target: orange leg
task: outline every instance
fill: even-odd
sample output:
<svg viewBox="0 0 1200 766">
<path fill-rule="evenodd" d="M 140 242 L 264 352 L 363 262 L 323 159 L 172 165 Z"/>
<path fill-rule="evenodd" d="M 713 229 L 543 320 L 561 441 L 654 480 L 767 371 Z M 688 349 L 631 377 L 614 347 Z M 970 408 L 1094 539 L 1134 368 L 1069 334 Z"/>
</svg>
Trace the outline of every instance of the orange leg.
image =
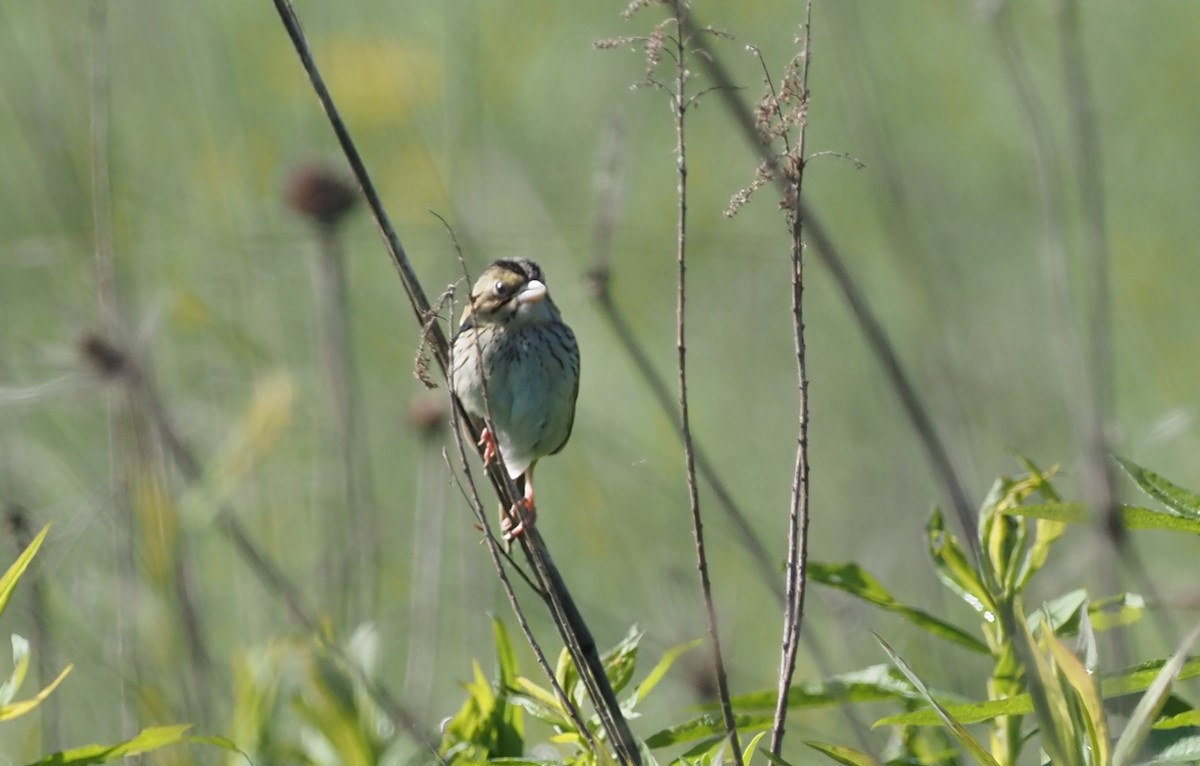
<svg viewBox="0 0 1200 766">
<path fill-rule="evenodd" d="M 533 526 L 536 518 L 536 510 L 532 477 L 533 473 L 533 465 L 524 474 L 524 485 L 525 489 L 523 497 L 518 499 L 510 511 L 502 520 L 503 540 L 510 541 L 521 535 L 525 530 Z M 514 518 L 519 521 L 514 527 L 512 522 Z"/>
<path fill-rule="evenodd" d="M 496 457 L 497 449 L 495 440 L 489 429 L 485 426 L 481 432 L 477 446 L 483 449 L 483 454 L 482 458 L 485 465 L 489 463 Z"/>
</svg>

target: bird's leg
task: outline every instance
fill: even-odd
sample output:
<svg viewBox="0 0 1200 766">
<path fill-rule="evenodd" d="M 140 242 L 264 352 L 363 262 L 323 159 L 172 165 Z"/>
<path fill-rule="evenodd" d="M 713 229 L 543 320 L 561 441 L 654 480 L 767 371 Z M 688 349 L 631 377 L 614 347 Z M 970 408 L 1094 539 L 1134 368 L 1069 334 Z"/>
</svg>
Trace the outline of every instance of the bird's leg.
<svg viewBox="0 0 1200 766">
<path fill-rule="evenodd" d="M 491 462 L 497 455 L 497 449 L 495 440 L 489 428 L 485 425 L 481 432 L 477 446 L 483 449 L 483 454 L 482 458 L 485 465 Z"/>
<path fill-rule="evenodd" d="M 532 480 L 533 466 L 529 467 L 524 476 L 524 494 L 514 504 L 509 513 L 504 516 L 501 523 L 504 541 L 510 541 L 521 535 L 525 530 L 533 526 L 536 518 L 536 510 L 534 502 L 534 489 Z M 513 518 L 517 520 L 516 526 L 512 524 Z"/>
</svg>

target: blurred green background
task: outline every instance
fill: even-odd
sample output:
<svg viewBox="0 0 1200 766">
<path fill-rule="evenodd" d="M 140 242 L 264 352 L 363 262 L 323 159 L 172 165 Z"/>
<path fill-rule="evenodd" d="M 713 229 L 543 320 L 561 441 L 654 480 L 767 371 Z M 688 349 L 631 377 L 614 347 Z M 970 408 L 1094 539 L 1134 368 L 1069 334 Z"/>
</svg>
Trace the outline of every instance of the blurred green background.
<svg viewBox="0 0 1200 766">
<path fill-rule="evenodd" d="M 509 617 L 472 520 L 440 456 L 449 432 L 421 433 L 410 413 L 414 402 L 439 403 L 412 376 L 419 332 L 373 223 L 361 211 L 341 230 L 364 454 L 357 503 L 378 521 L 379 567 L 348 531 L 353 524 L 338 483 L 312 293 L 318 240 L 283 198 L 288 177 L 303 162 L 343 166 L 335 142 L 270 2 L 150 3 L 121 0 L 7 0 L 0 9 L 0 504 L 25 506 L 36 525 L 55 522 L 38 570 L 47 594 L 53 662 L 77 667 L 59 694 L 67 744 L 114 739 L 126 725 L 190 720 L 175 669 L 185 656 L 168 570 L 186 539 L 213 659 L 207 733 L 229 733 L 232 660 L 299 631 L 216 532 L 211 517 L 219 494 L 341 634 L 369 620 L 380 633 L 379 677 L 431 726 L 456 709 L 472 656 L 491 662 L 490 612 Z M 644 75 L 640 49 L 593 50 L 595 39 L 647 33 L 660 18 L 653 9 L 623 22 L 621 3 L 300 2 L 297 8 L 334 97 L 431 298 L 461 275 L 438 212 L 453 224 L 473 273 L 495 256 L 535 257 L 584 351 L 578 414 L 571 444 L 539 468 L 539 525 L 602 646 L 641 624 L 649 653 L 704 634 L 680 447 L 586 289 L 597 256 L 598 176 L 615 169 L 620 205 L 612 224 L 612 291 L 662 375 L 674 380 L 674 135 L 665 94 L 629 87 Z M 1044 464 L 1062 462 L 1068 495 L 1081 457 L 1079 406 L 1086 385 L 1072 359 L 1077 311 L 1054 286 L 1046 264 L 1064 246 L 1076 305 L 1087 299 L 1084 227 L 1056 1 L 998 3 L 817 1 L 813 11 L 808 152 L 846 152 L 866 166 L 828 155 L 810 163 L 804 192 L 886 326 L 977 500 L 1019 451 Z M 1083 3 L 1081 33 L 1095 119 L 1111 266 L 1116 448 L 1186 486 L 1198 486 L 1196 302 L 1200 97 L 1194 81 L 1200 6 L 1184 0 Z M 770 188 L 731 220 L 720 213 L 758 164 L 714 95 L 690 113 L 689 358 L 694 432 L 782 566 L 796 427 L 787 231 Z M 812 558 L 861 561 L 899 596 L 969 625 L 966 608 L 942 602 L 924 558 L 923 524 L 932 506 L 946 501 L 901 410 L 827 273 L 811 258 L 805 297 L 811 382 Z M 96 263 L 109 226 L 123 326 L 176 423 L 220 487 L 187 493 L 168 463 L 130 456 L 118 392 L 88 372 L 75 347 L 88 332 L 110 337 L 98 296 Z M 735 692 L 773 686 L 778 662 L 779 609 L 706 489 L 701 493 L 718 608 Z M 937 657 L 898 622 L 816 590 L 804 626 L 829 655 L 825 669 L 802 659 L 801 678 L 883 661 L 866 628 L 888 635 L 911 662 L 951 688 L 967 656 Z M 802 4 L 697 2 L 697 17 L 735 35 L 713 43 L 753 101 L 762 89 L 762 69 L 745 45 L 757 45 L 775 76 L 796 52 Z M 1105 583 L 1107 550 L 1097 535 L 1075 529 L 1072 553 L 1056 563 L 1054 590 Z M 643 737 L 668 722 L 669 700 L 696 701 L 708 670 L 695 651 L 657 707 L 633 725 Z M 1135 540 L 1167 596 L 1192 551 L 1149 535 Z M 256 390 L 287 416 L 278 438 L 250 434 L 245 455 L 236 445 Z M 793 730 L 835 740 L 847 729 L 836 712 L 792 716 Z M 31 721 L 0 732 L 0 752 L 33 753 L 39 734 Z M 1053 153 L 1040 161 L 1019 104 L 1034 97 Z M 1020 92 L 1005 61 L 1014 41 L 1029 82 Z M 536 630 L 557 649 L 551 624 L 529 598 Z M 31 619 L 11 610 L 4 631 L 31 635 Z M 165 491 L 129 490 L 129 470 Z M 349 591 L 337 592 L 329 572 L 350 569 Z M 1046 219 L 1039 172 L 1058 209 Z"/>
</svg>

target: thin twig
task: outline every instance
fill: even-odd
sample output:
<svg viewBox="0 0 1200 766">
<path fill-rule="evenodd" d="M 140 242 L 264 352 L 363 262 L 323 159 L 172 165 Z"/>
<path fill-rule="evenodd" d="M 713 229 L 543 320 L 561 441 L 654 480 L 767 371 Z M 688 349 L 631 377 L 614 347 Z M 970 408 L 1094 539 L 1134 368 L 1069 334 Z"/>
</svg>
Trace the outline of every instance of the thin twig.
<svg viewBox="0 0 1200 766">
<path fill-rule="evenodd" d="M 779 97 L 773 99 L 776 118 L 781 124 L 785 149 L 790 158 L 785 167 L 794 170 L 790 200 L 792 292 L 793 331 L 797 366 L 798 406 L 797 444 L 788 520 L 788 555 L 786 568 L 787 600 L 785 606 L 777 702 L 773 721 L 770 749 L 775 756 L 781 755 L 788 709 L 789 692 L 794 673 L 804 614 L 809 515 L 809 478 L 808 445 L 809 403 L 803 304 L 804 274 L 803 216 L 800 205 L 805 164 L 807 113 L 809 99 L 808 82 L 811 63 L 811 19 L 812 1 L 807 1 L 799 56 L 803 63 L 799 78 L 798 93 L 788 92 L 796 83 L 785 80 L 784 86 L 790 100 L 796 100 L 797 137 L 795 147 L 789 146 L 787 117 L 783 113 Z"/>
<path fill-rule="evenodd" d="M 933 471 L 949 497 L 957 519 L 971 545 L 970 556 L 979 558 L 976 519 L 967 493 L 923 401 L 901 363 L 895 349 L 884 328 L 848 269 L 844 260 L 820 221 L 801 200 L 799 206 L 807 228 L 806 240 L 832 275 L 864 337 L 876 357 L 920 440 Z M 698 58 L 711 80 L 721 87 L 718 92 L 744 139 L 770 168 L 777 167 L 771 148 L 762 146 L 753 113 L 734 83 L 725 65 L 702 37 L 693 42 L 702 54 Z M 693 14 L 684 19 L 684 33 L 691 34 L 701 28 Z M 786 181 L 779 172 L 773 178 L 783 194 L 787 194 Z"/>
<path fill-rule="evenodd" d="M 613 274 L 610 264 L 611 232 L 615 225 L 617 206 L 609 199 L 600 203 L 595 228 L 595 264 L 588 274 L 588 287 L 601 315 L 609 324 L 622 350 L 628 357 L 639 377 L 649 389 L 653 400 L 671 422 L 682 447 L 682 434 L 679 428 L 677 404 L 667 383 L 655 367 L 648 353 L 638 338 L 625 314 L 616 302 L 611 288 Z M 727 517 L 736 532 L 735 539 L 747 553 L 760 580 L 781 604 L 786 602 L 784 585 L 779 578 L 779 568 L 751 523 L 748 516 L 726 485 L 724 479 L 703 448 L 703 443 L 693 433 L 693 451 L 698 474 L 708 485 L 718 506 Z M 816 634 L 809 630 L 800 635 L 820 676 L 831 675 L 831 663 Z M 855 733 L 863 750 L 869 748 L 868 728 L 852 705 L 844 701 L 838 707 Z M 616 187 L 604 171 L 598 183 L 602 197 L 616 194 Z"/>
<path fill-rule="evenodd" d="M 695 462 L 695 453 L 691 433 L 687 384 L 686 351 L 686 292 L 687 198 L 686 113 L 693 101 L 688 98 L 686 89 L 688 74 L 686 63 L 689 40 L 683 30 L 683 21 L 688 11 L 684 0 L 671 0 L 671 6 L 676 28 L 672 39 L 675 49 L 675 69 L 674 88 L 667 91 L 671 97 L 676 135 L 676 152 L 678 185 L 677 230 L 677 303 L 676 313 L 679 420 L 683 440 L 687 485 L 701 590 L 705 607 L 707 627 L 712 646 L 712 657 L 722 715 L 735 763 L 740 766 L 743 762 L 736 724 L 732 709 L 728 680 L 723 658 L 704 539 Z"/>
</svg>

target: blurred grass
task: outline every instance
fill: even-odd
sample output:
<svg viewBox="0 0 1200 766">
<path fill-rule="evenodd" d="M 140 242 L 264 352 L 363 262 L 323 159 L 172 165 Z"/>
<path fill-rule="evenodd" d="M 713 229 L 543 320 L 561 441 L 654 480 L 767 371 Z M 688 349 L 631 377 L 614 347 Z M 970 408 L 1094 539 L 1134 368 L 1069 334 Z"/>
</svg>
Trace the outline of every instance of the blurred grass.
<svg viewBox="0 0 1200 766">
<path fill-rule="evenodd" d="M 624 201 L 614 240 L 614 295 L 668 377 L 673 349 L 673 141 L 663 96 L 627 89 L 643 72 L 639 52 L 591 50 L 593 39 L 644 32 L 649 21 L 621 22 L 618 3 L 301 4 L 298 9 L 330 85 L 428 291 L 436 295 L 459 271 L 434 209 L 454 223 L 474 270 L 495 256 L 525 254 L 539 259 L 585 353 L 575 438 L 540 470 L 541 525 L 604 645 L 638 621 L 662 647 L 701 635 L 680 450 L 589 300 L 583 278 L 592 261 L 597 146 L 610 119 L 622 121 Z M 323 550 L 321 517 L 344 511 L 314 477 L 333 451 L 320 441 L 320 389 L 309 286 L 313 241 L 280 199 L 284 177 L 300 160 L 337 157 L 330 134 L 268 3 L 155 4 L 108 2 L 113 224 L 119 280 L 137 337 L 180 426 L 208 462 L 240 423 L 257 380 L 283 369 L 297 393 L 287 434 L 232 497 L 244 521 L 298 582 L 311 585 Z M 1031 156 L 985 15 L 967 3 L 815 4 L 810 146 L 858 156 L 865 170 L 831 156 L 813 162 L 805 188 L 885 322 L 977 495 L 1011 466 L 1009 447 L 1073 468 L 1079 452 L 1067 406 L 1077 395 L 1052 342 L 1054 315 L 1038 262 L 1042 235 Z M 1102 146 L 1113 272 L 1118 444 L 1122 452 L 1195 486 L 1198 261 L 1189 255 L 1200 232 L 1195 126 L 1200 110 L 1191 64 L 1200 9 L 1185 1 L 1085 6 L 1083 34 Z M 89 31 L 87 5 L 59 0 L 15 0 L 0 11 L 0 386 L 29 387 L 80 368 L 72 348 L 79 334 L 100 330 L 93 276 L 89 189 Z M 795 403 L 784 224 L 767 193 L 729 222 L 719 215 L 730 195 L 753 178 L 754 162 L 713 99 L 691 114 L 690 334 L 694 429 L 768 542 L 780 536 L 790 483 Z M 417 330 L 372 225 L 361 215 L 345 230 L 353 328 L 385 549 L 378 620 L 386 648 L 382 672 L 397 688 L 412 631 L 437 629 L 436 686 L 427 715 L 434 722 L 453 705 L 472 656 L 490 657 L 487 608 L 504 613 L 464 508 L 450 491 L 437 624 L 407 625 L 416 489 L 447 480 L 407 422 Z M 927 509 L 940 499 L 915 440 L 825 274 L 813 268 L 806 293 L 812 386 L 813 557 L 862 561 L 910 601 L 935 600 L 919 543 Z M 44 553 L 62 655 L 75 661 L 68 728 L 103 738 L 117 728 L 116 708 L 93 693 L 126 673 L 106 665 L 115 655 L 114 546 L 120 534 L 109 471 L 106 395 L 96 384 L 81 392 L 0 409 L 0 501 L 20 501 L 57 528 Z M 709 501 L 716 597 L 725 623 L 735 690 L 769 686 L 774 675 L 778 611 Z M 281 612 L 209 528 L 184 525 L 196 545 L 204 605 L 227 689 L 229 654 L 291 631 Z M 776 71 L 793 54 L 794 4 L 767 2 L 736 10 L 700 3 L 695 12 L 738 36 L 722 47 L 752 97 L 762 75 L 742 44 L 757 44 Z M 1012 2 L 1010 11 L 1063 157 L 1070 146 L 1052 11 L 1046 3 Z M 833 648 L 837 671 L 879 660 L 860 608 L 819 593 L 806 626 Z M 134 641 L 160 643 L 173 613 L 162 597 L 141 593 Z M 1062 160 L 1066 232 L 1077 249 L 1080 227 L 1069 162 Z M 1061 564 L 1066 581 L 1096 582 L 1092 553 Z M 1148 562 L 1156 573 L 1178 567 L 1186 551 L 1171 543 Z M 915 662 L 922 647 L 895 645 Z M 837 724 L 805 718 L 799 729 Z"/>
</svg>

